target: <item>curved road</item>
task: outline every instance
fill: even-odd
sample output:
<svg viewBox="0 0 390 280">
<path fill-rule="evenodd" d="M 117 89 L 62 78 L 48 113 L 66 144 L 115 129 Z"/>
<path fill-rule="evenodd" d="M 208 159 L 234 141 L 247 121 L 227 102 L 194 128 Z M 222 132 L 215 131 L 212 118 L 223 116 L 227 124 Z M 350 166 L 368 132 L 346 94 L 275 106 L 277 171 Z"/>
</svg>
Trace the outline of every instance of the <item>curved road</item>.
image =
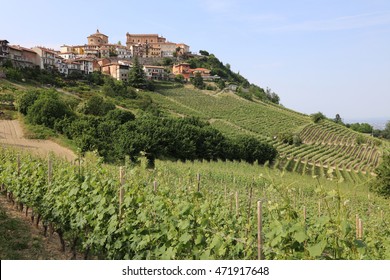
<svg viewBox="0 0 390 280">
<path fill-rule="evenodd" d="M 51 152 L 55 154 L 60 157 L 64 158 L 69 161 L 76 159 L 76 155 L 70 150 L 61 146 L 53 141 L 47 140 L 42 140 L 28 139 L 24 138 L 23 131 L 18 121 L 16 120 L 0 120 L 0 146 L 10 146 L 25 149 L 31 151 L 36 154 L 43 156 L 47 156 Z"/>
</svg>

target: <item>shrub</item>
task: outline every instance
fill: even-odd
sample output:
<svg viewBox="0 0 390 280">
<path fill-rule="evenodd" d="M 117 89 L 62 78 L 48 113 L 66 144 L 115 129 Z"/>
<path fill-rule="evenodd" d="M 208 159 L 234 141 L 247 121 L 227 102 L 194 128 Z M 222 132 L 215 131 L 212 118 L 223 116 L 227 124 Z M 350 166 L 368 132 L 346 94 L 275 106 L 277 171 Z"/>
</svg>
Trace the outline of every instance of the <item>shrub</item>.
<svg viewBox="0 0 390 280">
<path fill-rule="evenodd" d="M 377 177 L 376 178 L 371 184 L 370 186 L 370 190 L 375 192 L 385 197 L 390 198 L 390 154 L 388 154 L 383 157 L 383 160 L 376 170 Z"/>
<path fill-rule="evenodd" d="M 292 145 L 294 142 L 293 134 L 289 132 L 280 132 L 278 135 L 278 137 L 279 141 L 280 141 L 286 144 Z"/>
<path fill-rule="evenodd" d="M 50 128 L 53 128 L 56 121 L 72 114 L 64 102 L 55 97 L 45 95 L 36 100 L 32 106 L 28 110 L 27 115 L 27 119 L 33 124 L 43 125 Z"/>
<path fill-rule="evenodd" d="M 296 146 L 300 146 L 302 144 L 302 140 L 299 135 L 295 134 L 294 136 L 293 134 L 293 144 Z"/>
<path fill-rule="evenodd" d="M 314 123 L 317 123 L 321 121 L 322 120 L 326 119 L 326 116 L 320 112 L 314 114 L 313 115 L 312 113 L 311 118 Z"/>
<path fill-rule="evenodd" d="M 366 138 L 362 135 L 358 135 L 355 140 L 357 145 L 363 144 L 367 142 L 367 138 Z"/>
<path fill-rule="evenodd" d="M 31 90 L 26 92 L 20 96 L 17 102 L 17 107 L 18 111 L 24 115 L 27 115 L 27 110 L 28 112 L 29 107 L 31 107 L 38 98 L 41 92 L 38 90 Z"/>
<path fill-rule="evenodd" d="M 82 103 L 78 106 L 78 111 L 82 113 L 87 114 L 98 116 L 103 116 L 107 114 L 110 110 L 114 110 L 115 109 L 115 105 L 111 102 L 106 101 L 101 97 L 95 95 L 91 97 L 86 101 Z"/>
</svg>

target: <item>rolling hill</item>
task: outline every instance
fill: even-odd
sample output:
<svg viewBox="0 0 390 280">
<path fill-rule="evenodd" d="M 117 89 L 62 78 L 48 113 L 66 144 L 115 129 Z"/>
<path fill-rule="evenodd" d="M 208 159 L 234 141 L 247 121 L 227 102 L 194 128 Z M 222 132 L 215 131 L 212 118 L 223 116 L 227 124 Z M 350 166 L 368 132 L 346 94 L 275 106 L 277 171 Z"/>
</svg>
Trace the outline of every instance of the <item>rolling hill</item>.
<svg viewBox="0 0 390 280">
<path fill-rule="evenodd" d="M 367 174 L 372 174 L 380 162 L 383 151 L 389 147 L 389 143 L 354 131 L 328 120 L 323 120 L 315 124 L 309 116 L 270 102 L 265 102 L 258 99 L 248 100 L 240 97 L 227 89 L 219 91 L 199 90 L 190 85 L 185 85 L 169 82 L 157 82 L 155 92 L 139 91 L 140 97 L 151 99 L 165 115 L 174 117 L 193 116 L 208 122 L 214 127 L 227 136 L 232 137 L 243 135 L 249 135 L 273 145 L 278 151 L 279 157 L 273 164 L 274 168 L 315 176 L 358 182 L 365 179 Z M 31 85 L 10 84 L 2 81 L 2 92 L 16 94 L 35 87 Z M 89 89 L 88 94 L 81 92 L 75 92 L 71 93 L 65 90 L 59 91 L 68 99 L 76 96 L 78 101 L 94 94 L 102 94 L 100 88 Z M 130 108 L 136 115 L 138 105 L 134 105 L 136 101 L 123 102 L 124 98 L 108 98 L 121 108 Z M 282 136 L 287 135 L 293 137 L 288 141 Z"/>
<path fill-rule="evenodd" d="M 157 88 L 155 93 L 147 93 L 163 110 L 173 116 L 195 116 L 207 121 L 214 127 L 226 134 L 233 137 L 243 134 L 250 135 L 274 145 L 279 153 L 279 160 L 274 164 L 281 169 L 319 176 L 336 177 L 343 180 L 359 181 L 366 173 L 372 173 L 379 163 L 384 149 L 388 144 L 372 137 L 359 133 L 328 120 L 323 120 L 315 124 L 308 115 L 302 114 L 275 104 L 257 100 L 251 101 L 241 98 L 233 93 L 228 91 L 213 92 L 195 89 L 191 86 L 182 87 L 162 82 Z M 280 138 L 280 133 L 297 135 L 300 143 L 296 144 L 287 142 Z"/>
</svg>

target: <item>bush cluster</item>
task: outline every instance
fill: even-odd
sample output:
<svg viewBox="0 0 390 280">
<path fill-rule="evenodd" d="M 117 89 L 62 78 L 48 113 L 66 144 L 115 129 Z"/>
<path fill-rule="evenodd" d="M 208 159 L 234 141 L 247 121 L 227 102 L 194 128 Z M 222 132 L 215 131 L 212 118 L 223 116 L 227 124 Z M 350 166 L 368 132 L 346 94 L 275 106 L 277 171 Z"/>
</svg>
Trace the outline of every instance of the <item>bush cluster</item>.
<svg viewBox="0 0 390 280">
<path fill-rule="evenodd" d="M 163 158 L 184 160 L 242 160 L 252 163 L 257 162 L 261 164 L 274 159 L 277 153 L 275 148 L 252 137 L 242 137 L 235 139 L 228 138 L 207 123 L 195 118 L 186 118 L 178 119 L 161 117 L 146 110 L 143 116 L 137 118 L 130 112 L 117 109 L 113 104 L 98 96 L 93 96 L 76 107 L 76 112 L 70 109 L 70 105 L 61 100 L 55 90 L 36 90 L 27 92 L 18 99 L 18 109 L 31 123 L 48 127 L 64 135 L 75 142 L 82 152 L 96 151 L 108 162 L 118 162 L 128 156 L 135 161 L 142 151 L 152 164 L 155 158 Z"/>
</svg>

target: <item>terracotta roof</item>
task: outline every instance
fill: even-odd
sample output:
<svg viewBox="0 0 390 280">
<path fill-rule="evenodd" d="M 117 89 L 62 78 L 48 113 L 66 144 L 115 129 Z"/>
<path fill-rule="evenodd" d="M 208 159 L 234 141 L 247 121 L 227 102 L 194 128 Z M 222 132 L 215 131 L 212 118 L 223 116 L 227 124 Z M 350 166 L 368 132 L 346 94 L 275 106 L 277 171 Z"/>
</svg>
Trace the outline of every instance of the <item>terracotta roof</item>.
<svg viewBox="0 0 390 280">
<path fill-rule="evenodd" d="M 55 54 L 59 53 L 60 52 L 53 50 L 55 49 L 50 49 L 45 47 L 39 46 L 34 47 L 45 51 L 48 52 Z"/>
<path fill-rule="evenodd" d="M 153 36 L 162 37 L 157 34 L 131 34 L 127 33 L 126 35 L 133 36 L 144 37 L 149 36 L 147 37 L 151 36 L 155 37 Z"/>
<path fill-rule="evenodd" d="M 92 62 L 96 60 L 95 59 L 91 57 L 87 57 L 83 58 L 76 58 L 76 61 L 88 61 Z"/>
<path fill-rule="evenodd" d="M 18 45 L 12 45 L 8 47 L 10 48 L 19 50 L 31 52 L 36 54 L 37 53 L 33 50 L 28 48 L 22 47 Z"/>
<path fill-rule="evenodd" d="M 145 68 L 152 68 L 165 69 L 165 67 L 161 66 L 156 66 L 148 65 L 144 65 Z"/>
</svg>

